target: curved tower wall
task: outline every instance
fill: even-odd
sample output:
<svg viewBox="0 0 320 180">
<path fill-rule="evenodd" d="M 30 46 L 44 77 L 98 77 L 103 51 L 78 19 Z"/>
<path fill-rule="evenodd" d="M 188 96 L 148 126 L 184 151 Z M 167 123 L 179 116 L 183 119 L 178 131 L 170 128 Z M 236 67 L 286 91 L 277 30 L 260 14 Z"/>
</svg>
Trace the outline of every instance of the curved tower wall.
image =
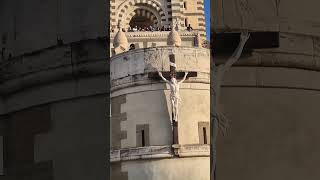
<svg viewBox="0 0 320 180">
<path fill-rule="evenodd" d="M 101 1 L 80 1 L 76 0 L 64 1 L 44 1 L 40 0 L 32 1 L 21 0 L 17 1 L 3 0 L 0 3 L 0 35 L 1 39 L 0 46 L 1 55 L 0 60 L 0 134 L 5 140 L 5 174 L 0 179 L 75 179 L 82 180 L 90 178 L 97 179 L 107 175 L 106 166 L 106 146 L 107 138 L 106 133 L 108 125 L 106 118 L 109 109 L 105 97 L 109 94 L 108 79 L 109 70 L 106 58 L 106 41 L 100 39 L 107 36 L 106 25 L 107 20 L 105 3 Z M 0 150 L 2 154 L 2 146 Z"/>
<path fill-rule="evenodd" d="M 276 179 L 317 179 L 319 172 L 314 165 L 320 162 L 319 146 L 317 141 L 320 137 L 318 108 L 320 104 L 319 67 L 320 62 L 319 39 L 319 14 L 316 8 L 319 3 L 314 0 L 307 3 L 296 0 L 292 1 L 279 1 L 275 2 L 267 1 L 248 1 L 249 10 L 242 13 L 254 14 L 242 25 L 240 15 L 236 15 L 240 7 L 238 3 L 215 1 L 215 23 L 213 27 L 216 32 L 227 31 L 236 31 L 243 28 L 247 28 L 253 31 L 271 31 L 280 32 L 279 40 L 280 48 L 255 50 L 250 54 L 245 54 L 239 61 L 225 76 L 222 91 L 222 106 L 225 113 L 232 123 L 227 136 L 218 138 L 217 151 L 217 179 Z M 215 60 L 218 64 L 226 60 L 227 56 L 217 55 Z"/>
<path fill-rule="evenodd" d="M 207 133 L 208 142 L 210 142 L 209 136 L 210 100 L 209 77 L 210 73 L 209 50 L 201 48 L 175 47 L 161 47 L 134 50 L 111 57 L 111 117 L 111 143 L 112 178 L 117 179 L 124 177 L 128 179 L 146 179 L 151 180 L 160 179 L 165 177 L 170 180 L 183 179 L 209 179 L 210 154 L 209 145 L 203 143 L 203 138 L 202 127 L 207 128 Z M 169 50 L 175 54 L 177 67 L 177 72 L 197 72 L 197 77 L 189 77 L 180 87 L 181 104 L 179 110 L 178 135 L 179 145 L 172 148 L 173 140 L 171 122 L 171 103 L 169 99 L 170 94 L 169 87 L 162 80 L 153 78 L 158 76 L 156 71 L 169 71 Z M 145 136 L 144 135 L 145 146 L 141 146 L 141 130 L 144 130 Z"/>
<path fill-rule="evenodd" d="M 101 173 L 107 176 L 104 159 L 106 152 L 104 143 L 107 139 L 106 132 L 108 123 L 105 119 L 108 111 L 105 99 L 109 89 L 106 83 L 108 70 L 105 58 L 105 42 L 101 41 L 91 40 L 72 45 L 67 45 L 45 50 L 37 54 L 26 55 L 14 58 L 2 64 L 0 91 L 1 96 L 0 100 L 1 134 L 6 140 L 5 148 L 7 161 L 5 167 L 7 171 L 4 177 L 16 176 L 22 179 L 32 173 L 32 177 L 41 179 L 45 177 L 58 179 L 65 179 L 70 176 L 79 179 L 88 179 L 85 177 L 101 177 Z M 92 168 L 80 163 L 73 165 L 77 161 L 92 164 Z M 87 56 L 80 56 L 87 51 Z M 21 162 L 25 166 L 17 166 Z M 81 45 L 82 52 L 78 50 Z M 26 157 L 21 159 L 16 157 Z"/>
</svg>

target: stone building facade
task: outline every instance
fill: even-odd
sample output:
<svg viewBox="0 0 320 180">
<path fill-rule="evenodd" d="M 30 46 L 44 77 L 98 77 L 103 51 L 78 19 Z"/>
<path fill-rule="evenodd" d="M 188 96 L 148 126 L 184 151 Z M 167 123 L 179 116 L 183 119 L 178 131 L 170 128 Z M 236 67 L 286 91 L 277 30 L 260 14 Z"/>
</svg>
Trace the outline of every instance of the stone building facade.
<svg viewBox="0 0 320 180">
<path fill-rule="evenodd" d="M 176 47 L 164 47 L 160 48 L 138 49 L 117 55 L 111 58 L 111 150 L 111 180 L 132 180 L 136 179 L 149 180 L 155 180 L 166 179 L 170 180 L 189 179 L 198 179 L 209 180 L 210 154 L 210 109 L 209 50 L 202 48 Z M 181 101 L 179 113 L 180 117 L 178 123 L 178 144 L 173 144 L 173 136 L 171 122 L 171 107 L 169 98 L 170 92 L 167 85 L 152 76 L 152 74 L 157 74 L 157 71 L 169 71 L 168 53 L 173 50 L 176 55 L 177 71 L 182 72 L 197 72 L 197 76 L 188 78 L 180 87 Z"/>
<path fill-rule="evenodd" d="M 19 180 L 23 179 L 34 180 L 58 180 L 73 179 L 82 180 L 107 178 L 106 164 L 108 152 L 107 141 L 108 122 L 106 118 L 109 113 L 108 104 L 105 99 L 109 94 L 108 79 L 109 70 L 106 58 L 107 50 L 106 39 L 107 33 L 104 22 L 106 22 L 105 7 L 101 1 L 81 1 L 77 0 L 63 1 L 20 1 L 2 0 L 0 4 L 0 35 L 1 39 L 0 46 L 1 55 L 0 61 L 0 180 Z"/>
<path fill-rule="evenodd" d="M 195 30 L 199 31 L 202 37 L 205 37 L 206 30 L 205 30 L 204 5 L 204 1 L 202 0 L 193 1 L 187 0 L 110 0 L 111 5 L 110 28 L 116 29 L 120 23 L 123 28 L 127 28 L 131 25 L 134 26 L 139 20 L 144 22 L 145 25 L 153 25 L 159 27 L 166 26 L 164 27 L 172 26 L 173 23 L 176 24 L 176 20 L 181 29 L 185 29 L 190 24 L 193 28 Z"/>
<path fill-rule="evenodd" d="M 232 1 L 214 0 L 212 6 L 212 10 L 214 14 L 213 29 L 216 33 L 229 32 L 236 32 L 242 29 L 248 29 L 252 32 L 278 32 L 279 46 L 274 48 L 251 49 L 251 51 L 244 54 L 237 64 L 226 73 L 222 89 L 222 107 L 226 116 L 231 120 L 231 125 L 227 135 L 218 137 L 217 150 L 217 179 L 230 180 L 236 179 L 241 180 L 271 179 L 275 180 L 288 179 L 294 180 L 303 179 L 317 180 L 320 175 L 317 165 L 320 161 L 320 146 L 318 142 L 320 136 L 319 129 L 320 81 L 320 52 L 319 48 L 320 42 L 319 20 L 320 16 L 318 9 L 319 1 L 314 0 L 303 2 L 299 0 L 283 1 L 256 0 L 240 1 Z M 215 54 L 215 60 L 217 64 L 223 63 L 231 54 Z"/>
<path fill-rule="evenodd" d="M 180 36 L 183 40 L 183 46 L 187 46 L 191 47 L 196 46 L 195 39 L 199 39 L 199 44 L 205 42 L 206 35 L 204 11 L 204 4 L 203 0 L 198 1 L 166 0 L 112 0 L 111 2 L 110 29 L 110 55 L 114 56 L 113 48 L 114 48 L 113 44 L 115 36 L 119 29 L 119 25 L 126 32 L 126 36 L 130 45 L 133 45 L 137 48 L 146 48 L 151 47 L 166 46 L 166 41 L 169 31 L 141 32 L 128 32 L 128 28 L 137 26 L 142 28 L 151 26 L 155 28 L 159 27 L 170 28 L 178 28 Z M 190 25 L 194 29 L 191 31 L 187 31 L 187 26 Z"/>
<path fill-rule="evenodd" d="M 210 50 L 201 46 L 201 31 L 195 30 L 189 32 L 179 27 L 170 31 L 152 32 L 123 32 L 118 30 L 111 34 L 111 58 L 110 64 L 111 86 L 111 150 L 110 154 L 111 168 L 111 180 L 134 180 L 138 179 L 145 180 L 210 180 Z M 155 8 L 158 12 L 163 25 L 172 26 L 172 19 L 177 13 L 175 9 L 181 9 L 184 1 L 178 2 L 179 6 L 173 1 L 112 1 L 113 8 L 111 22 L 115 26 L 119 20 L 114 17 L 123 17 L 126 11 L 121 9 L 133 9 Z M 171 71 L 169 57 L 172 53 L 175 57 L 177 77 L 179 82 L 185 71 L 191 73 L 180 86 L 181 103 L 179 107 L 179 118 L 177 128 L 173 127 L 172 110 L 169 86 L 160 79 L 158 72 L 163 72 L 168 80 Z M 127 24 L 120 25 L 125 28 L 128 23 L 135 20 L 135 14 L 128 16 Z M 186 6 L 192 8 L 199 4 L 187 1 Z M 194 27 L 201 26 L 196 17 L 190 15 L 191 19 L 196 19 Z M 128 48 L 132 44 L 136 45 L 134 49 Z M 182 14 L 178 16 L 185 18 Z"/>
</svg>

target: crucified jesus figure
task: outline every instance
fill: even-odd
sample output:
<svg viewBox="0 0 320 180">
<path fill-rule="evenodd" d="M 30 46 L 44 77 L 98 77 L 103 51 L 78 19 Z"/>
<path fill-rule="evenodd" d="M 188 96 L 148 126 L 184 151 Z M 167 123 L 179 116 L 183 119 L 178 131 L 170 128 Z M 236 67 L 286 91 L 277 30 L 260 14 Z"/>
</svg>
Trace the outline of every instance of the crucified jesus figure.
<svg viewBox="0 0 320 180">
<path fill-rule="evenodd" d="M 242 32 L 240 38 L 240 42 L 238 46 L 234 52 L 231 56 L 226 62 L 226 63 L 219 65 L 217 68 L 216 79 L 217 77 L 216 86 L 216 95 L 217 101 L 216 99 L 217 105 L 217 112 L 219 124 L 221 124 L 222 121 L 226 121 L 226 120 L 222 114 L 220 106 L 220 98 L 221 88 L 221 84 L 223 80 L 224 74 L 230 69 L 232 65 L 238 61 L 242 53 L 244 47 L 246 43 L 250 36 L 250 35 L 247 30 L 246 32 Z"/>
<path fill-rule="evenodd" d="M 178 119 L 178 107 L 180 100 L 179 92 L 180 84 L 184 82 L 188 74 L 188 72 L 185 72 L 185 74 L 183 78 L 180 82 L 177 81 L 175 77 L 171 76 L 171 80 L 170 81 L 163 77 L 162 73 L 160 72 L 158 72 L 159 76 L 167 83 L 169 84 L 170 88 L 170 98 L 172 106 L 173 115 L 172 119 L 176 121 L 177 123 Z"/>
<path fill-rule="evenodd" d="M 213 121 L 217 120 L 217 125 L 220 127 L 224 127 L 224 129 L 222 129 L 223 134 L 226 128 L 227 128 L 228 120 L 223 114 L 221 108 L 220 97 L 221 85 L 223 78 L 224 74 L 230 69 L 232 65 L 238 61 L 242 53 L 244 47 L 246 43 L 250 36 L 250 34 L 246 31 L 241 33 L 240 42 L 238 46 L 234 52 L 224 65 L 222 64 L 217 67 L 216 72 L 216 82 L 214 85 L 214 89 L 216 93 L 216 109 L 215 113 L 216 114 L 211 117 L 216 117 Z M 211 170 L 211 176 L 214 180 L 216 179 L 215 175 L 216 165 L 216 143 L 217 133 L 218 131 L 217 126 L 215 126 L 212 143 L 213 147 L 213 151 L 212 154 L 214 163 L 213 167 Z"/>
</svg>

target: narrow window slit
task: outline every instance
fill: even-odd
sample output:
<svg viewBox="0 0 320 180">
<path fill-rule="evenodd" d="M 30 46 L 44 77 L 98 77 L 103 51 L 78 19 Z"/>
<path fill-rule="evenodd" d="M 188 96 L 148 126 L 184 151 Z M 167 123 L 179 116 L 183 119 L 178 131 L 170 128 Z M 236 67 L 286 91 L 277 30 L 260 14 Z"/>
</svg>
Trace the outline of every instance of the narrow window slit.
<svg viewBox="0 0 320 180">
<path fill-rule="evenodd" d="M 144 148 L 145 144 L 145 139 L 144 130 L 141 131 L 142 141 L 142 145 Z"/>
<path fill-rule="evenodd" d="M 206 128 L 204 126 L 203 131 L 204 144 L 207 144 L 207 137 Z"/>
</svg>

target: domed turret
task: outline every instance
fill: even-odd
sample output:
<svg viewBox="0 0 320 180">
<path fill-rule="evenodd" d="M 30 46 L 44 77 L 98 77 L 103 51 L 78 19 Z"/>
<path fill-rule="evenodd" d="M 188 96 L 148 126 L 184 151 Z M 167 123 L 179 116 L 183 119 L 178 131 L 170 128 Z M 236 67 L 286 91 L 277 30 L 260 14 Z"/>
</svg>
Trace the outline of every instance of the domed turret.
<svg viewBox="0 0 320 180">
<path fill-rule="evenodd" d="M 128 49 L 128 42 L 127 38 L 125 34 L 121 29 L 122 28 L 120 28 L 115 37 L 114 40 L 113 44 L 114 48 L 118 48 L 120 47 L 126 50 Z"/>
<path fill-rule="evenodd" d="M 167 44 L 170 46 L 177 46 L 177 47 L 181 46 L 181 38 L 179 34 L 175 29 L 176 28 L 172 28 L 172 29 L 168 36 Z"/>
</svg>

